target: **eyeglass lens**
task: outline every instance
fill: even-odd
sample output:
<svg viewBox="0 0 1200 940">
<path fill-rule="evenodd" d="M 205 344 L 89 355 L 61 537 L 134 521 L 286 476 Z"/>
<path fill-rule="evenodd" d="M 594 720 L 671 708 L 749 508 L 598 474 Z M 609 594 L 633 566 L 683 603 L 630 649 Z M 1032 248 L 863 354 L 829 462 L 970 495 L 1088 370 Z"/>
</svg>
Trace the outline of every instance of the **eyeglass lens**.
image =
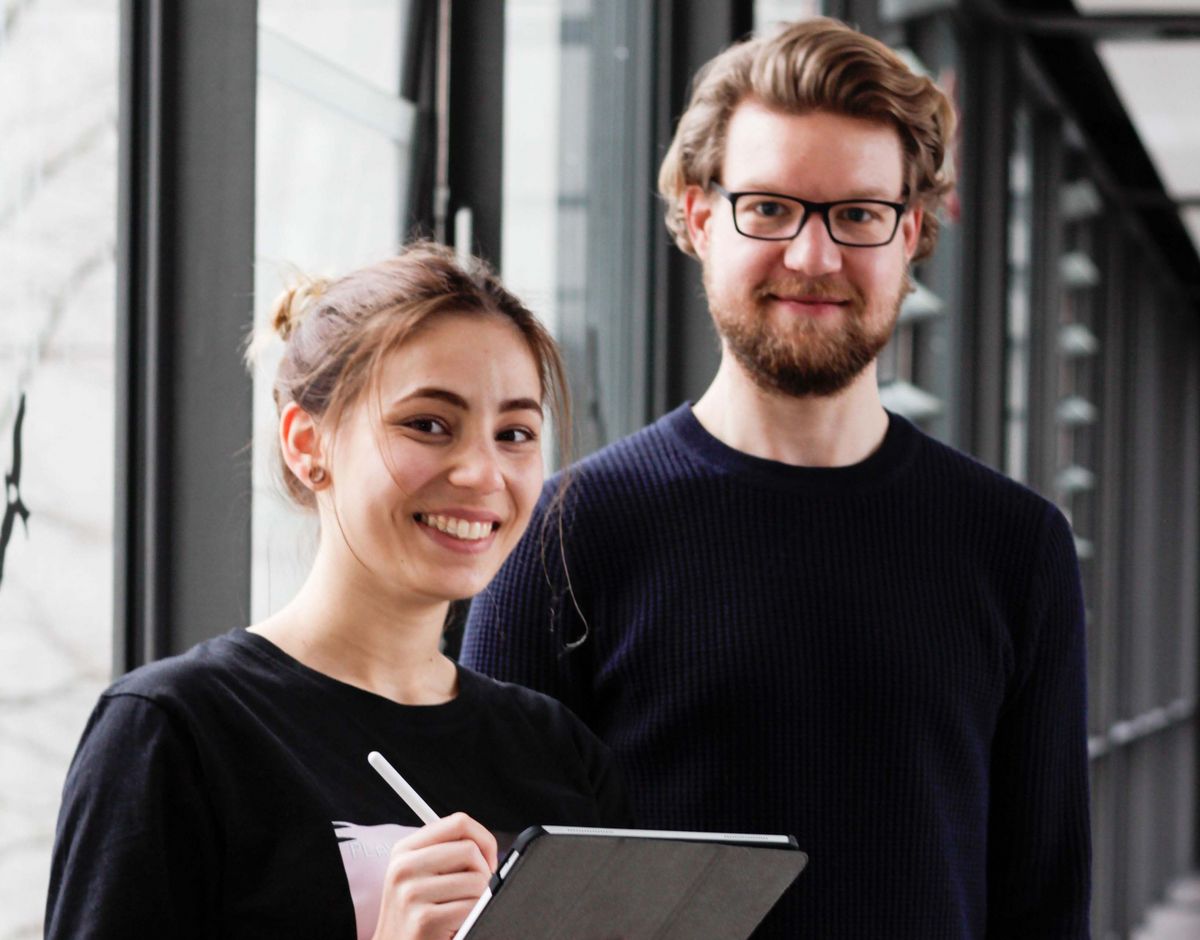
<svg viewBox="0 0 1200 940">
<path fill-rule="evenodd" d="M 845 244 L 866 246 L 886 242 L 892 237 L 897 225 L 897 211 L 894 207 L 879 203 L 846 201 L 830 205 L 826 212 L 829 230 L 835 239 Z M 734 209 L 735 220 L 739 231 L 746 236 L 768 238 L 791 238 L 799 232 L 806 211 L 802 204 L 788 198 L 770 195 L 744 194 L 738 197 Z"/>
</svg>

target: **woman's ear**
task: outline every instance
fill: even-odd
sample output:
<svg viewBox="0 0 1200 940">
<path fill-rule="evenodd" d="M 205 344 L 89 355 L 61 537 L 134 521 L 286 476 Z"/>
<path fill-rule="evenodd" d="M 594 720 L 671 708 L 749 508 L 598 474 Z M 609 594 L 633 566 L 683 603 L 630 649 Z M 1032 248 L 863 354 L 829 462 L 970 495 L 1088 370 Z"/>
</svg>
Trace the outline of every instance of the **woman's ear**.
<svg viewBox="0 0 1200 940">
<path fill-rule="evenodd" d="M 293 400 L 282 409 L 279 427 L 281 449 L 285 463 L 296 478 L 310 490 L 316 491 L 328 485 L 329 479 L 328 468 L 324 465 L 319 430 L 313 417 Z"/>
</svg>

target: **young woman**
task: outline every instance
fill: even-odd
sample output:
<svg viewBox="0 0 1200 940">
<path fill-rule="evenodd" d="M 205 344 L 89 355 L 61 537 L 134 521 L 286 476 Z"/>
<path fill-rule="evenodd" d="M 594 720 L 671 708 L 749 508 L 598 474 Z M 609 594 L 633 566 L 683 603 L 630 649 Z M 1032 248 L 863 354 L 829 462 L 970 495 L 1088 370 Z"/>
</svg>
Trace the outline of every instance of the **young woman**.
<svg viewBox="0 0 1200 940">
<path fill-rule="evenodd" d="M 448 938 L 461 924 L 497 863 L 497 845 L 532 824 L 628 825 L 627 804 L 608 752 L 566 709 L 547 697 L 467 671 L 438 652 L 449 601 L 472 596 L 486 585 L 524 532 L 541 487 L 544 408 L 555 405 L 557 426 L 565 428 L 563 371 L 554 343 L 528 310 L 479 262 L 462 268 L 444 248 L 421 243 L 378 265 L 284 294 L 273 319 L 287 346 L 275 387 L 284 478 L 293 497 L 319 514 L 321 536 L 314 566 L 298 595 L 274 616 L 123 676 L 101 697 L 68 774 L 59 818 L 46 923 L 46 937 L 197 937 Z M 366 762 L 378 749 L 443 818 L 424 827 Z"/>
</svg>

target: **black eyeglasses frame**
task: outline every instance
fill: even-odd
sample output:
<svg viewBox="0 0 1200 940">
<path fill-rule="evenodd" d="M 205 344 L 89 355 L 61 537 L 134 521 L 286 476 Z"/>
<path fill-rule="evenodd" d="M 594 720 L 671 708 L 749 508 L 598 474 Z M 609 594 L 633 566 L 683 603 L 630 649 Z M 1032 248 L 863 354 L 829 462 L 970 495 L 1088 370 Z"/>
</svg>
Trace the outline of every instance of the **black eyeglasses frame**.
<svg viewBox="0 0 1200 940">
<path fill-rule="evenodd" d="M 909 208 L 908 203 L 869 198 L 836 200 L 831 202 L 816 202 L 785 194 L 766 191 L 729 191 L 713 179 L 709 186 L 730 202 L 735 230 L 744 237 L 765 241 L 790 241 L 797 236 L 814 213 L 820 215 L 828 234 L 833 242 L 844 247 L 860 247 L 867 248 L 882 247 L 893 242 L 901 220 Z M 765 196 L 785 199 L 800 204 L 804 211 L 796 230 L 789 235 L 772 236 L 752 235 L 745 232 L 738 226 L 736 208 L 737 200 L 745 196 Z M 887 206 L 895 210 L 895 223 L 892 231 L 885 240 L 866 244 L 845 242 L 838 238 L 833 231 L 828 212 L 834 207 L 846 204 L 867 204 Z"/>
</svg>

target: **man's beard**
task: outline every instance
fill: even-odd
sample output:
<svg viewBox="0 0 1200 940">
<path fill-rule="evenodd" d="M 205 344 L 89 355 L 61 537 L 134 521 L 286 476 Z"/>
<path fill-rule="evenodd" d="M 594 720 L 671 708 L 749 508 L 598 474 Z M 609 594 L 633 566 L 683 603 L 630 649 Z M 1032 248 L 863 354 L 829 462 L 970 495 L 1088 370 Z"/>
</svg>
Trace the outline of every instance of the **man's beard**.
<svg viewBox="0 0 1200 940">
<path fill-rule="evenodd" d="M 876 357 L 891 337 L 903 296 L 910 290 L 907 273 L 895 296 L 871 305 L 862 291 L 850 284 L 829 285 L 825 282 L 798 278 L 768 282 L 755 289 L 749 301 L 720 302 L 715 296 L 706 269 L 704 280 L 717 330 L 748 376 L 764 391 L 796 397 L 831 396 L 845 389 Z M 799 296 L 845 300 L 837 327 L 799 313 L 781 326 L 770 312 L 771 296 Z"/>
</svg>

